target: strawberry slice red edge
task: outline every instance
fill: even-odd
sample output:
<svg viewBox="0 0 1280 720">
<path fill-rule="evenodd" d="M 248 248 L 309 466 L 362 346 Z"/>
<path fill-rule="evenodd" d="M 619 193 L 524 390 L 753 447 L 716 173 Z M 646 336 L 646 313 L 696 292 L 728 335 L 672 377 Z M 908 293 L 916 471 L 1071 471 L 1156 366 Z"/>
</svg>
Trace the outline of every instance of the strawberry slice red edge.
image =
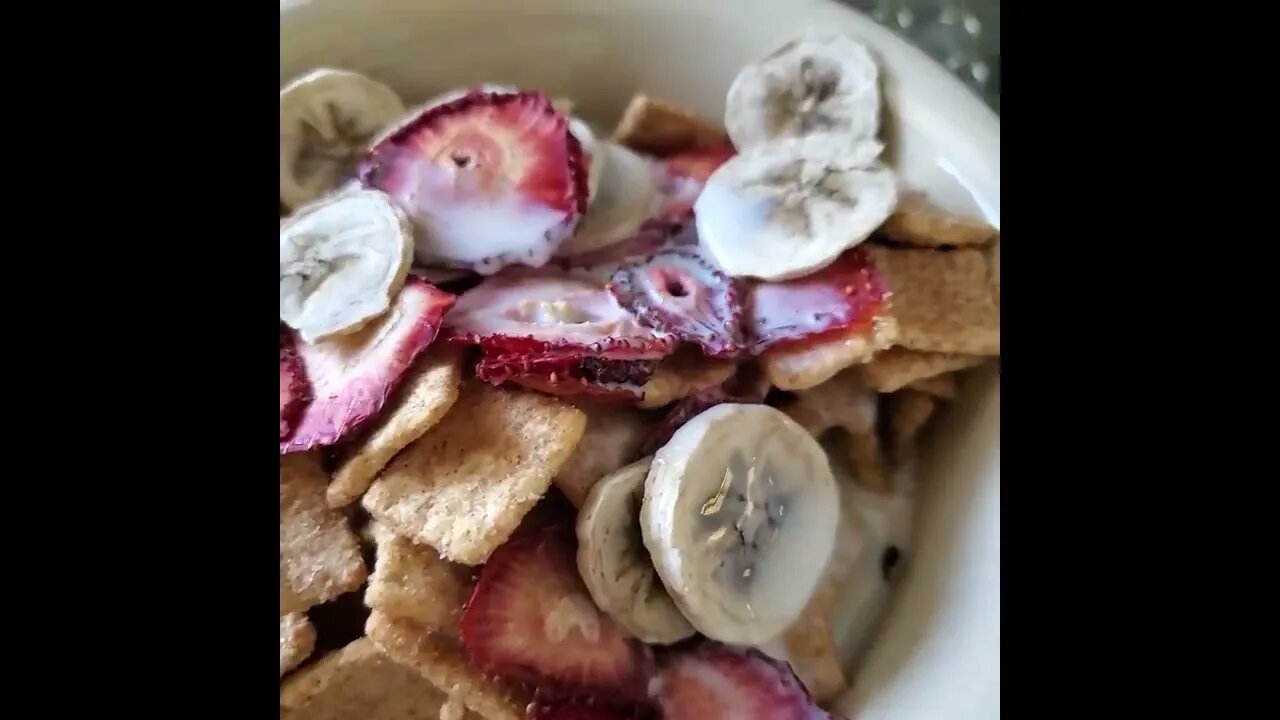
<svg viewBox="0 0 1280 720">
<path fill-rule="evenodd" d="M 876 317 L 886 310 L 891 296 L 885 280 L 863 248 L 856 248 L 844 254 L 833 263 L 813 274 L 793 280 L 776 283 L 760 282 L 752 286 L 747 298 L 746 333 L 754 355 L 773 347 L 802 345 L 854 327 L 866 327 L 869 332 Z M 773 304 L 787 305 L 787 301 L 802 306 L 791 310 L 798 317 L 803 316 L 804 322 L 787 323 L 776 318 L 761 317 L 761 297 L 770 297 Z"/>
<path fill-rule="evenodd" d="M 397 329 L 397 338 L 388 350 L 378 346 L 373 349 L 387 353 L 385 364 L 365 369 L 375 377 L 342 375 L 342 384 L 326 393 L 320 374 L 312 371 L 308 362 L 325 363 L 327 353 L 349 354 L 351 349 L 342 346 L 352 341 L 350 337 L 327 339 L 314 344 L 300 343 L 297 347 L 298 355 L 312 385 L 314 397 L 297 418 L 289 438 L 281 441 L 280 454 L 304 451 L 334 445 L 380 411 L 413 362 L 436 338 L 445 314 L 456 301 L 456 297 L 440 290 L 419 277 L 409 275 L 392 307 L 383 318 L 373 322 L 405 322 L 405 326 Z M 405 319 L 406 305 L 416 316 Z M 413 307 L 414 295 L 422 296 L 417 307 Z"/>
<path fill-rule="evenodd" d="M 453 100 L 426 108 L 415 117 L 381 139 L 362 159 L 357 170 L 357 178 L 366 187 L 377 187 L 383 174 L 393 169 L 396 158 L 395 150 L 410 142 L 420 132 L 445 118 L 464 113 L 476 107 L 485 106 L 501 109 L 511 106 L 524 106 L 532 112 L 541 111 L 549 117 L 555 117 L 561 126 L 567 148 L 568 169 L 573 191 L 565 197 L 542 196 L 538 199 L 557 209 L 571 211 L 576 218 L 586 213 L 588 205 L 588 171 L 581 143 L 570 130 L 568 120 L 554 109 L 550 99 L 543 93 L 527 90 L 514 93 L 497 93 L 475 90 Z"/>
<path fill-rule="evenodd" d="M 614 273 L 607 287 L 617 302 L 642 324 L 673 336 L 682 341 L 698 344 L 706 355 L 718 358 L 735 358 L 746 349 L 743 327 L 745 313 L 739 283 L 708 261 L 696 247 L 671 247 L 655 253 L 641 261 L 627 264 Z"/>
<path fill-rule="evenodd" d="M 293 430 L 296 421 L 304 408 L 311 400 L 311 388 L 296 348 L 296 339 L 292 331 L 281 322 L 280 331 L 280 439 L 285 440 Z"/>
<path fill-rule="evenodd" d="M 496 386 L 510 382 L 549 395 L 567 397 L 589 397 L 608 402 L 626 403 L 640 401 L 643 396 L 643 388 L 655 371 L 657 360 L 619 360 L 593 356 L 585 356 L 576 350 L 561 350 L 534 355 L 515 353 L 483 354 L 475 366 L 476 378 Z"/>
<path fill-rule="evenodd" d="M 496 334 L 482 335 L 446 329 L 446 340 L 452 344 L 478 346 L 488 355 L 509 354 L 533 357 L 546 356 L 568 356 L 585 357 L 590 356 L 613 360 L 656 360 L 675 352 L 677 341 L 672 337 L 655 335 L 650 339 L 643 340 L 623 338 L 605 337 L 598 341 L 586 344 L 562 340 L 551 341 L 538 339 L 534 337 Z"/>
<path fill-rule="evenodd" d="M 561 350 L 538 354 L 504 353 L 482 355 L 476 366 L 477 377 L 495 385 L 514 379 L 526 377 L 539 377 L 554 381 L 558 378 L 572 378 L 609 384 L 633 384 L 639 386 L 647 382 L 656 368 L 657 361 L 647 359 L 633 360 L 584 355 L 576 351 Z"/>
<path fill-rule="evenodd" d="M 550 700 L 589 699 L 604 706 L 647 702 L 649 683 L 655 672 L 652 649 L 631 637 L 593 604 L 576 567 L 576 541 L 569 526 L 555 526 L 517 534 L 492 553 L 482 568 L 461 619 L 460 638 L 474 664 L 483 671 L 536 685 L 540 695 Z"/>
<path fill-rule="evenodd" d="M 754 649 L 734 647 L 707 640 L 665 653 L 659 659 L 658 702 L 663 720 L 836 720 L 833 716 L 815 703 L 789 665 L 773 659 Z"/>
<path fill-rule="evenodd" d="M 582 378 L 556 376 L 555 377 L 528 375 L 513 378 L 511 382 L 522 387 L 552 396 L 572 398 L 576 397 L 593 399 L 605 403 L 622 405 L 636 403 L 643 399 L 643 387 L 627 384 L 608 384 Z"/>
</svg>

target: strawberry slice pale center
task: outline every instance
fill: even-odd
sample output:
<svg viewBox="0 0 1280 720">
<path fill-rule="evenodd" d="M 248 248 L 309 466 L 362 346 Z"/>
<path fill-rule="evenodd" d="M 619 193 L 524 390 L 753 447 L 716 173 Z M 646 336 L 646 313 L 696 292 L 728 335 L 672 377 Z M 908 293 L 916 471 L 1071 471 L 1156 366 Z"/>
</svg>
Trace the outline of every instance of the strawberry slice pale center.
<svg viewBox="0 0 1280 720">
<path fill-rule="evenodd" d="M 573 230 L 586 208 L 587 172 L 581 145 L 570 131 L 567 118 L 555 111 L 546 97 L 534 92 L 506 93 L 474 92 L 452 101 L 426 108 L 417 117 L 378 142 L 361 165 L 359 176 L 364 185 L 385 192 L 401 206 L 415 226 L 415 259 L 423 265 L 468 269 L 490 275 L 505 266 L 519 264 L 537 267 L 545 264 Z"/>
</svg>

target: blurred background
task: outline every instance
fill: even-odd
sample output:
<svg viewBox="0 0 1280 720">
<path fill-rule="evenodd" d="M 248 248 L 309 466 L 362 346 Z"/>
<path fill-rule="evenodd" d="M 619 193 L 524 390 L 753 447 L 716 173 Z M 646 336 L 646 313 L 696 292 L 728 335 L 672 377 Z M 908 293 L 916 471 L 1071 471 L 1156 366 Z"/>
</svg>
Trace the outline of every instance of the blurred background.
<svg viewBox="0 0 1280 720">
<path fill-rule="evenodd" d="M 998 114 L 1000 107 L 1000 77 L 999 0 L 840 0 L 867 14 L 915 44 L 953 72 L 985 100 Z"/>
</svg>

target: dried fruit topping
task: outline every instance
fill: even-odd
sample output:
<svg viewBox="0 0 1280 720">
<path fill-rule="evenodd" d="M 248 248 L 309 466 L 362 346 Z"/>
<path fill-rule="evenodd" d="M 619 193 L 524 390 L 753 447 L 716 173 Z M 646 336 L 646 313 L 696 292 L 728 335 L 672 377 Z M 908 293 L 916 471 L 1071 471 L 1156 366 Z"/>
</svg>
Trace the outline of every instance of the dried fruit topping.
<svg viewBox="0 0 1280 720">
<path fill-rule="evenodd" d="M 474 663 L 484 671 L 538 684 L 540 692 L 562 697 L 594 696 L 611 702 L 644 701 L 653 671 L 652 651 L 629 636 L 594 605 L 577 571 L 573 531 L 559 527 L 513 537 L 492 554 L 482 569 L 462 619 L 460 636 Z"/>
<path fill-rule="evenodd" d="M 658 215 L 665 219 L 676 221 L 686 220 L 692 216 L 694 203 L 710 175 L 736 153 L 731 146 L 717 148 L 690 151 L 670 156 L 656 163 L 655 171 L 659 192 L 665 197 Z"/>
<path fill-rule="evenodd" d="M 672 352 L 676 344 L 674 338 L 642 326 L 620 306 L 602 285 L 586 278 L 576 278 L 545 271 L 541 272 L 509 272 L 488 279 L 462 296 L 447 318 L 452 342 L 478 344 L 490 357 L 504 352 L 538 357 L 554 351 L 612 359 L 658 359 Z"/>
<path fill-rule="evenodd" d="M 657 364 L 656 360 L 613 360 L 562 351 L 554 351 L 538 355 L 525 355 L 513 353 L 486 354 L 476 365 L 476 377 L 496 385 L 514 379 L 518 380 L 526 377 L 545 378 L 553 382 L 559 379 L 576 379 L 599 384 L 620 384 L 642 386 L 652 376 Z"/>
<path fill-rule="evenodd" d="M 832 717 L 815 704 L 790 668 L 754 650 L 741 649 L 708 641 L 691 648 L 677 651 L 663 657 L 659 673 L 659 701 L 663 720 L 826 720 Z"/>
<path fill-rule="evenodd" d="M 281 442 L 281 454 L 297 452 L 335 444 L 359 425 L 378 413 L 413 361 L 436 337 L 444 316 L 457 299 L 419 278 L 410 276 L 388 312 L 355 333 L 331 338 L 312 344 L 300 344 L 297 350 L 314 398 L 301 413 L 289 438 Z"/>
<path fill-rule="evenodd" d="M 559 256 L 569 257 L 598 251 L 628 238 L 651 216 L 660 197 L 650 161 L 626 148 L 609 142 L 589 143 L 584 139 L 584 152 L 595 153 L 591 160 L 590 183 L 594 188 L 587 213 L 576 229 L 575 234 L 560 247 Z"/>
<path fill-rule="evenodd" d="M 848 252 L 820 271 L 808 276 L 784 282 L 763 282 L 755 285 L 749 295 L 747 329 L 753 351 L 758 353 L 772 346 L 797 342 L 835 330 L 865 325 L 870 330 L 873 319 L 884 310 L 889 296 L 883 277 L 875 268 L 864 250 L 859 248 Z"/>
<path fill-rule="evenodd" d="M 604 403 L 618 403 L 633 404 L 638 402 L 643 398 L 644 392 L 642 386 L 626 383 L 606 383 L 575 377 L 558 375 L 554 377 L 529 375 L 513 378 L 513 382 L 528 389 L 559 397 L 574 397 L 595 399 Z"/>
<path fill-rule="evenodd" d="M 644 261 L 624 266 L 613 277 L 608 288 L 620 305 L 636 316 L 643 324 L 674 336 L 679 340 L 698 344 L 707 355 L 714 357 L 734 357 L 744 349 L 743 324 L 744 313 L 739 286 L 733 279 L 721 272 L 695 248 L 672 248 L 655 254 Z"/>
<path fill-rule="evenodd" d="M 535 92 L 503 93 L 471 92 L 457 99 L 427 107 L 419 115 L 382 139 L 362 162 L 358 176 L 364 185 L 387 193 L 401 205 L 415 225 L 415 257 L 421 264 L 468 269 L 488 275 L 508 265 L 521 264 L 537 267 L 546 263 L 565 239 L 571 236 L 588 203 L 587 171 L 580 142 L 570 130 L 568 118 L 555 111 L 547 97 Z"/>
<path fill-rule="evenodd" d="M 600 400 L 614 402 L 638 402 L 644 395 L 643 387 L 655 370 L 656 360 L 611 360 L 560 351 L 553 351 L 539 355 L 524 355 L 517 353 L 501 353 L 483 356 L 476 366 L 476 374 L 479 379 L 495 385 L 510 382 L 551 395 L 569 397 L 593 397 Z"/>
<path fill-rule="evenodd" d="M 297 353 L 295 335 L 281 323 L 280 340 L 280 439 L 285 439 L 291 433 L 295 421 L 311 398 L 311 388 L 301 361 Z"/>
</svg>

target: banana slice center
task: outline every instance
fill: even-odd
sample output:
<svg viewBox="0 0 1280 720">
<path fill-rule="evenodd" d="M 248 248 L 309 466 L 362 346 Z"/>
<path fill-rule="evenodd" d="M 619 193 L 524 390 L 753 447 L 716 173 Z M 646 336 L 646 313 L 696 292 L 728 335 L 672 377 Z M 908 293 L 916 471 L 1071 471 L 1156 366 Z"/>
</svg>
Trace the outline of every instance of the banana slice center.
<svg viewBox="0 0 1280 720">
<path fill-rule="evenodd" d="M 754 578 L 761 556 L 769 553 L 783 525 L 788 497 L 780 488 L 775 465 L 767 460 L 752 462 L 741 452 L 734 450 L 716 493 L 703 503 L 700 513 L 700 527 L 705 536 L 707 550 L 721 558 L 715 571 L 718 581 L 735 588 L 745 596 L 750 596 Z"/>
<path fill-rule="evenodd" d="M 778 410 L 764 405 L 725 404 L 708 409 L 685 424 L 657 454 L 646 482 L 641 518 L 645 545 L 672 599 L 696 629 L 711 638 L 730 643 L 759 644 L 777 637 L 798 618 L 818 584 L 834 545 L 838 513 L 838 494 L 823 448 L 797 424 Z"/>
<path fill-rule="evenodd" d="M 772 86 L 768 102 L 770 127 L 774 134 L 783 134 L 793 123 L 799 135 L 838 130 L 846 121 L 828 112 L 826 104 L 835 97 L 840 84 L 841 70 L 839 65 L 819 58 L 807 57 L 800 61 L 799 83 Z"/>
</svg>

